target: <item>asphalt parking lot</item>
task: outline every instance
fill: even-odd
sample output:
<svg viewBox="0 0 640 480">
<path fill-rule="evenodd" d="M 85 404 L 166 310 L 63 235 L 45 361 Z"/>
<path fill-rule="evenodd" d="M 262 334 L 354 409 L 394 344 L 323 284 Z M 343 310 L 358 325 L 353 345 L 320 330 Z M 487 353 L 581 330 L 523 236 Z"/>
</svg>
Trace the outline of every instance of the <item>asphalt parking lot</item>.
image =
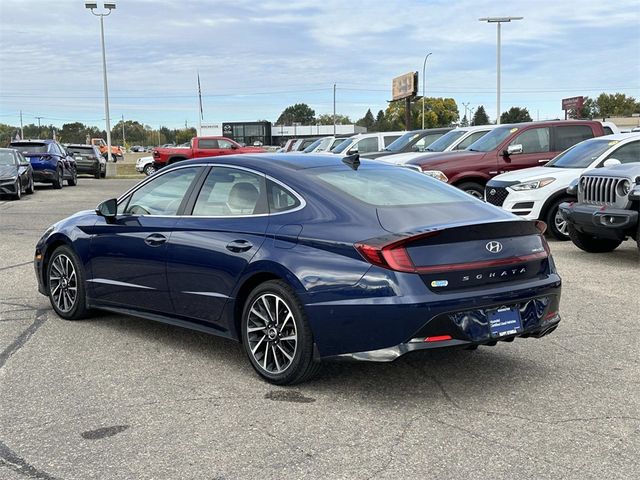
<svg viewBox="0 0 640 480">
<path fill-rule="evenodd" d="M 81 178 L 78 186 L 57 191 L 45 186 L 18 202 L 0 199 L 0 479 L 84 479 L 457 478 L 639 478 L 640 470 L 640 259 L 635 242 L 628 241 L 611 254 L 589 255 L 567 242 L 550 242 L 564 282 L 560 328 L 550 336 L 477 349 L 415 353 L 390 364 L 328 363 L 316 381 L 290 388 L 270 386 L 255 375 L 238 343 L 149 321 L 109 314 L 78 322 L 63 321 L 54 314 L 47 299 L 37 292 L 32 263 L 34 244 L 48 225 L 78 210 L 89 208 L 135 184 L 135 180 L 98 180 Z"/>
</svg>

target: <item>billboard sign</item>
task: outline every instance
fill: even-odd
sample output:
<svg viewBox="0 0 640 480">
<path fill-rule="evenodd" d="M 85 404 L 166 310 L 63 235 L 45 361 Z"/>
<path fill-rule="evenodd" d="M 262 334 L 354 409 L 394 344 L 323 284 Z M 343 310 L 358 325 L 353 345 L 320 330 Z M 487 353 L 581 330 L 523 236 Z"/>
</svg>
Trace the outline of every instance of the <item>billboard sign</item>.
<svg viewBox="0 0 640 480">
<path fill-rule="evenodd" d="M 392 100 L 394 101 L 414 96 L 416 95 L 418 87 L 418 76 L 417 72 L 410 72 L 393 79 L 392 84 Z"/>
<path fill-rule="evenodd" d="M 584 102 L 584 96 L 577 96 L 579 97 L 574 97 L 562 99 L 562 110 L 569 111 L 567 110 L 572 110 L 576 111 L 582 109 Z"/>
</svg>

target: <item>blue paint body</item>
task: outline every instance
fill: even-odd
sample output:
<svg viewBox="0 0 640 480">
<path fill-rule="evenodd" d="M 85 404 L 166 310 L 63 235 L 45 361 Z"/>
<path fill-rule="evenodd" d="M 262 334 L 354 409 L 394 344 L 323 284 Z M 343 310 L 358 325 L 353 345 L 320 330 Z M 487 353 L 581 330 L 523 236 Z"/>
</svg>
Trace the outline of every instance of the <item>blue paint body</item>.
<svg viewBox="0 0 640 480">
<path fill-rule="evenodd" d="M 73 179 L 77 170 L 75 158 L 66 154 L 66 152 L 57 141 L 49 139 L 43 140 L 34 140 L 33 143 L 46 145 L 47 152 L 37 152 L 28 147 L 31 140 L 11 142 L 10 146 L 22 152 L 24 156 L 28 159 L 32 167 L 34 180 L 35 182 L 52 183 L 56 178 L 58 170 L 62 172 L 62 179 L 65 180 Z"/>
<path fill-rule="evenodd" d="M 512 272 L 506 281 L 473 284 L 463 288 L 432 288 L 430 275 L 394 271 L 367 263 L 354 247 L 355 243 L 396 234 L 440 231 L 445 244 L 411 245 L 412 256 L 423 264 L 493 260 L 477 227 L 489 225 L 490 239 L 502 239 L 510 256 L 543 244 L 540 235 L 524 235 L 515 240 L 507 230 L 532 224 L 468 196 L 460 197 L 461 204 L 393 209 L 377 208 L 332 189 L 308 173 L 310 168 L 329 167 L 351 169 L 338 157 L 323 155 L 249 154 L 182 162 L 164 169 L 144 182 L 177 168 L 199 168 L 204 176 L 212 165 L 238 166 L 255 171 L 286 184 L 306 201 L 304 207 L 291 212 L 238 218 L 211 218 L 182 215 L 166 217 L 119 215 L 113 223 L 91 211 L 81 212 L 54 225 L 39 241 L 35 252 L 43 258 L 34 263 L 41 293 L 48 293 L 44 275 L 48 256 L 59 243 L 71 245 L 82 262 L 88 282 L 88 305 L 128 313 L 239 339 L 239 320 L 248 286 L 258 278 L 280 278 L 292 286 L 304 307 L 320 357 L 388 348 L 423 336 L 450 335 L 453 340 L 440 345 L 491 343 L 486 310 L 510 304 L 520 310 L 523 328 L 518 336 L 541 336 L 557 323 L 561 281 L 550 256 L 526 266 L 530 269 L 519 277 Z M 248 251 L 230 252 L 225 246 L 241 238 L 252 245 Z M 168 240 L 160 246 L 149 246 L 144 239 L 151 234 L 162 234 Z M 400 168 L 363 160 L 358 170 Z M 451 285 L 462 276 L 488 275 L 485 270 L 451 274 Z M 454 188 L 429 178 L 435 188 Z M 468 235 L 476 235 L 481 240 L 465 241 Z"/>
</svg>

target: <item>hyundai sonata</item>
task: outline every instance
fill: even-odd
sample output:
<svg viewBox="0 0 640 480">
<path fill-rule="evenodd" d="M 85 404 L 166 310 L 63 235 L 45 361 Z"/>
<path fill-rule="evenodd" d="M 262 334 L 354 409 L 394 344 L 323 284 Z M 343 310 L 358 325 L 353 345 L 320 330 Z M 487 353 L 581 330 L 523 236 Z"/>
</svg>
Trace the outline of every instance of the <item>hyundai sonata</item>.
<svg viewBox="0 0 640 480">
<path fill-rule="evenodd" d="M 554 330 L 561 319 L 558 312 L 561 282 L 543 235 L 544 223 L 524 220 L 416 171 L 350 156 L 259 154 L 200 159 L 167 166 L 120 196 L 101 203 L 95 211 L 82 211 L 50 227 L 36 246 L 35 266 L 40 292 L 48 296 L 56 313 L 66 320 L 85 318 L 93 308 L 134 315 L 227 337 L 242 342 L 256 372 L 271 383 L 288 384 L 304 381 L 317 372 L 321 359 L 343 356 L 365 360 L 390 361 L 410 351 L 440 347 L 491 345 L 519 337 L 540 337 Z"/>
</svg>

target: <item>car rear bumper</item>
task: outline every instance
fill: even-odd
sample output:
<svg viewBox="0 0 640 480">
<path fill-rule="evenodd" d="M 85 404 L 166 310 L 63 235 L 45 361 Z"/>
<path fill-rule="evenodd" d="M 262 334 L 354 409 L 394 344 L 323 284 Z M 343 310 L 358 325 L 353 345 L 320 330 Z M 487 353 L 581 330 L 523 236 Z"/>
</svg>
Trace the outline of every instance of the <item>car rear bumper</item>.
<svg viewBox="0 0 640 480">
<path fill-rule="evenodd" d="M 560 205 L 560 212 L 564 219 L 578 231 L 599 237 L 620 240 L 624 240 L 629 231 L 634 231 L 638 224 L 638 212 L 633 210 L 619 209 L 593 205 L 573 203 L 564 203 Z"/>
<path fill-rule="evenodd" d="M 363 360 L 390 361 L 410 351 L 443 347 L 494 344 L 498 341 L 509 341 L 516 337 L 537 337 L 547 334 L 560 321 L 559 308 L 561 288 L 561 278 L 556 274 L 551 274 L 547 278 L 508 283 L 501 285 L 463 290 L 447 294 L 402 295 L 364 298 L 346 298 L 317 302 L 304 302 L 316 343 L 321 357 L 345 356 Z M 521 325 L 516 331 L 500 336 L 492 336 L 488 313 L 502 307 L 512 307 L 520 312 Z M 410 280 L 415 283 L 408 291 L 419 291 L 420 284 L 424 292 L 424 283 L 418 278 Z"/>
<path fill-rule="evenodd" d="M 76 161 L 76 168 L 78 174 L 95 174 L 101 167 L 99 162 L 84 162 Z"/>
<path fill-rule="evenodd" d="M 35 170 L 34 168 L 33 175 L 34 182 L 52 182 L 56 177 L 56 170 L 51 170 L 45 169 Z"/>
</svg>

